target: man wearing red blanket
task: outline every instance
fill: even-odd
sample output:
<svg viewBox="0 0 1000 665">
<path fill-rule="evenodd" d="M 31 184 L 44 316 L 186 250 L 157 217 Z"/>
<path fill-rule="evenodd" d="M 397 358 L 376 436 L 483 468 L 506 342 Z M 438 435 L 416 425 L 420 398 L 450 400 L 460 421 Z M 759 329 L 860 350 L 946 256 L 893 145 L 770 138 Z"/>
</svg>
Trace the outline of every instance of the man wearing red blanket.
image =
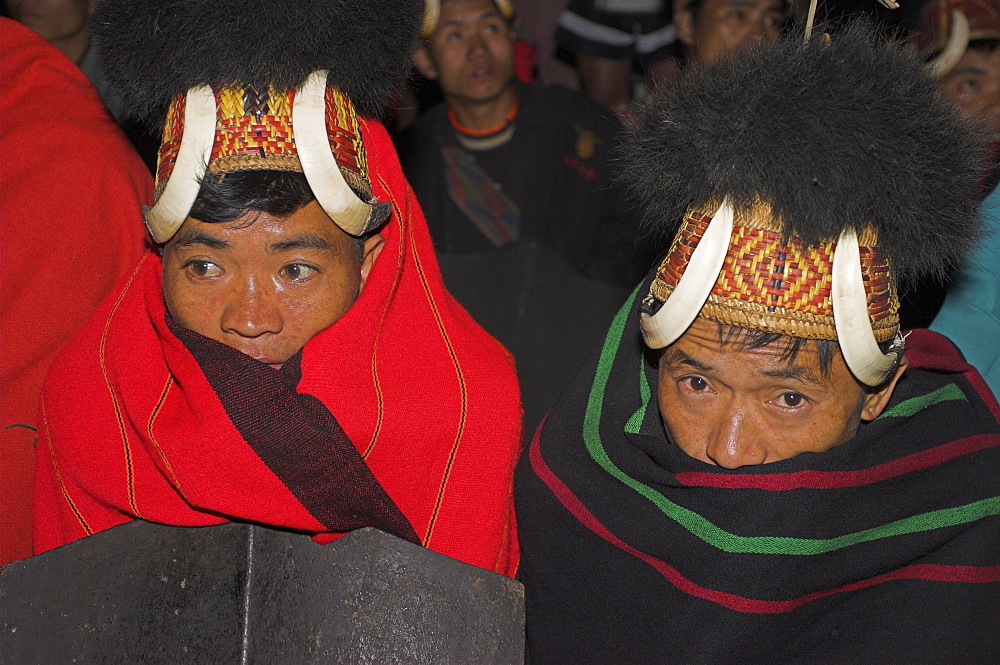
<svg viewBox="0 0 1000 665">
<path fill-rule="evenodd" d="M 117 126 L 93 86 L 74 63 L 30 29 L 10 19 L 0 18 L 0 192 L 3 221 L 0 231 L 0 566 L 32 555 L 32 498 L 35 433 L 32 429 L 46 372 L 58 353 L 120 279 L 127 275 L 148 245 L 135 211 L 152 196 L 152 180 L 148 171 Z"/>
<path fill-rule="evenodd" d="M 518 394 L 510 356 L 471 320 L 444 290 L 423 219 L 384 128 L 374 119 L 405 67 L 417 20 L 409 0 L 366 4 L 232 2 L 166 2 L 149 9 L 108 1 L 97 8 L 106 68 L 137 113 L 170 101 L 157 168 L 156 204 L 142 213 L 162 252 L 146 256 L 116 297 L 108 299 L 53 366 L 44 388 L 37 452 L 35 551 L 40 552 L 135 518 L 186 527 L 245 520 L 306 533 L 323 543 L 357 527 L 372 526 L 477 566 L 512 575 L 518 560 L 510 481 L 520 442 Z M 263 28 L 249 58 L 241 36 L 249 16 Z"/>
</svg>

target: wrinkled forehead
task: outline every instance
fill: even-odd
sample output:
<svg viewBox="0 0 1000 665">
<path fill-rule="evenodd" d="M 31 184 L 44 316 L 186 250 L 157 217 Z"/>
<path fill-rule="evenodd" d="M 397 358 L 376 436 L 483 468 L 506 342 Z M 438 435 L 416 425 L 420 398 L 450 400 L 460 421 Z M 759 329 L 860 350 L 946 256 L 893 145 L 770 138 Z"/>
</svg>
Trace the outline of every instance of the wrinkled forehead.
<svg viewBox="0 0 1000 665">
<path fill-rule="evenodd" d="M 817 340 L 802 338 L 771 332 L 735 327 L 698 317 L 681 338 L 662 350 L 661 361 L 674 364 L 696 361 L 700 355 L 706 358 L 717 355 L 739 356 L 742 362 L 781 369 L 812 377 L 818 382 L 828 375 L 835 359 L 840 355 L 839 345 L 834 340 Z"/>
</svg>

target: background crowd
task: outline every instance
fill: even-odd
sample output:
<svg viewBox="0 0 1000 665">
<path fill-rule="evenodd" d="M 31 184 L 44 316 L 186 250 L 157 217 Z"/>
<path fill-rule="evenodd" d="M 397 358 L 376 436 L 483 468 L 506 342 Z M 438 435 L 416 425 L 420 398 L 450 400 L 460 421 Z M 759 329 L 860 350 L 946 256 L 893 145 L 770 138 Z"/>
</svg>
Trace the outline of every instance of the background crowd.
<svg viewBox="0 0 1000 665">
<path fill-rule="evenodd" d="M 666 243 L 644 219 L 616 174 L 617 147 L 648 91 L 673 85 L 689 68 L 718 59 L 749 40 L 776 41 L 790 23 L 803 21 L 807 3 L 778 0 L 513 0 L 463 0 L 443 3 L 437 24 L 424 25 L 408 85 L 398 91 L 388 121 L 405 172 L 425 213 L 445 285 L 474 319 L 514 355 L 522 394 L 524 436 L 528 438 Z M 147 247 L 141 229 L 122 222 L 104 201 L 146 202 L 160 137 L 126 113 L 106 82 L 88 29 L 94 3 L 87 0 L 6 0 L 5 15 L 35 31 L 66 57 L 29 82 L 14 76 L 26 66 L 4 50 L 0 190 L 3 219 L 0 268 L 0 387 L 2 394 L 0 465 L 0 564 L 31 555 L 31 508 L 36 410 L 44 373 L 61 347 Z M 953 10 L 962 11 L 970 26 L 963 45 L 937 71 L 941 94 L 998 141 L 1000 134 L 1000 9 L 994 0 L 924 0 L 890 11 L 869 0 L 821 1 L 819 19 L 835 21 L 864 12 L 887 34 L 908 40 L 928 61 L 944 50 L 955 30 Z M 987 234 L 970 259 L 941 282 L 929 281 L 902 294 L 902 328 L 932 327 L 951 337 L 996 391 L 1000 383 L 1000 236 L 1000 198 L 995 144 L 985 161 L 979 192 Z M 51 125 L 50 102 L 30 104 L 43 86 L 65 109 L 99 94 L 109 113 L 60 116 L 65 126 L 49 152 L 31 150 L 44 135 L 33 123 Z M 66 200 L 55 185 L 43 193 L 22 183 L 91 183 L 92 200 Z M 118 164 L 119 181 L 90 178 L 108 162 Z M 63 218 L 68 206 L 76 212 L 71 226 Z M 27 160 L 31 154 L 48 156 L 37 163 Z M 93 166 L 82 157 L 97 154 Z"/>
</svg>

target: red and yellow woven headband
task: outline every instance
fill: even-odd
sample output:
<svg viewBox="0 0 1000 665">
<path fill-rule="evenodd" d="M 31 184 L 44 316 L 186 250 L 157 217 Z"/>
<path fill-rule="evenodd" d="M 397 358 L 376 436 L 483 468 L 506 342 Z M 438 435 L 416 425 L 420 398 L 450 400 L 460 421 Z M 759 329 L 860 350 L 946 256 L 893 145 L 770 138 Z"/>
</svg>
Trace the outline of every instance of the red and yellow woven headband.
<svg viewBox="0 0 1000 665">
<path fill-rule="evenodd" d="M 642 315 L 642 328 L 648 345 L 659 349 L 678 339 L 697 316 L 725 325 L 807 339 L 837 340 L 852 371 L 861 381 L 875 386 L 897 358 L 883 355 L 876 345 L 893 339 L 898 331 L 898 300 L 889 266 L 876 252 L 877 237 L 868 229 L 859 236 L 847 232 L 837 241 L 804 246 L 798 238 L 785 236 L 767 206 L 758 204 L 747 217 L 736 220 L 727 202 L 690 208 L 652 283 L 645 309 L 653 313 Z"/>
<path fill-rule="evenodd" d="M 174 98 L 169 106 L 158 156 L 154 207 L 145 212 L 146 223 L 156 242 L 164 242 L 174 235 L 194 204 L 205 169 L 218 174 L 252 170 L 302 171 L 321 206 L 342 229 L 355 236 L 369 231 L 385 219 L 388 208 L 371 200 L 372 191 L 360 124 L 351 100 L 338 89 L 326 83 L 326 71 L 316 71 L 296 90 L 278 91 L 272 87 L 265 90 L 235 84 L 214 88 L 202 85 Z"/>
</svg>

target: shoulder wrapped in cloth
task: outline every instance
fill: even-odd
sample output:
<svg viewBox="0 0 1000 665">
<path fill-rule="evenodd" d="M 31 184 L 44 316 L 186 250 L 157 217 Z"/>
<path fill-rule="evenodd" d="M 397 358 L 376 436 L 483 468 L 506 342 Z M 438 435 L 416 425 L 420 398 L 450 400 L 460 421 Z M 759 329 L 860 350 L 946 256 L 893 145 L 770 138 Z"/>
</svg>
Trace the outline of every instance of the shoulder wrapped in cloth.
<svg viewBox="0 0 1000 665">
<path fill-rule="evenodd" d="M 901 353 L 895 323 L 896 282 L 943 268 L 960 256 L 975 227 L 976 137 L 950 117 L 918 61 L 853 28 L 833 37 L 832 43 L 792 41 L 742 50 L 729 60 L 688 75 L 674 95 L 658 99 L 631 144 L 629 175 L 646 194 L 650 216 L 666 225 L 683 223 L 669 252 L 617 316 L 602 346 L 552 410 L 522 458 L 515 480 L 527 609 L 527 639 L 532 663 L 998 662 L 1000 652 L 1000 475 L 1000 407 L 980 376 L 943 336 L 916 330 L 906 341 L 907 372 L 877 366 Z M 733 377 L 692 357 L 674 375 L 658 369 L 685 342 L 692 319 L 704 330 L 719 326 L 719 349 L 727 331 L 749 331 L 812 345 L 831 344 L 863 406 L 868 392 L 881 390 L 885 374 L 899 378 L 886 405 L 867 422 L 854 413 L 852 434 L 822 449 L 749 462 L 697 456 L 665 427 L 664 407 L 694 420 L 722 417 L 712 440 L 739 448 L 751 431 L 750 448 L 768 445 L 783 435 L 808 449 L 823 427 L 800 430 L 794 421 L 759 405 L 789 398 L 793 358 L 756 384 L 726 364 Z M 846 271 L 861 276 L 848 322 L 836 294 Z M 672 395 L 684 384 L 714 401 L 702 411 Z M 862 347 L 875 347 L 871 366 L 843 349 L 848 336 Z M 714 246 L 714 273 L 691 256 Z M 754 362 L 753 354 L 727 356 L 722 352 L 707 357 Z M 747 413 L 757 429 L 740 430 L 734 423 Z M 742 411 L 724 410 L 737 401 Z"/>
<path fill-rule="evenodd" d="M 1000 475 L 1000 408 L 978 373 L 964 362 L 945 337 L 919 330 L 908 337 L 909 367 L 884 415 L 863 427 L 851 441 L 826 453 L 808 453 L 780 462 L 728 470 L 690 458 L 666 438 L 656 403 L 656 368 L 639 346 L 638 297 L 618 315 L 602 349 L 552 411 L 525 453 L 517 473 L 517 509 L 523 549 L 520 578 L 526 587 L 528 644 L 533 663 L 660 663 L 666 658 L 682 663 L 873 662 L 992 663 L 1000 651 Z"/>
<path fill-rule="evenodd" d="M 53 366 L 43 395 L 37 461 L 35 550 L 40 552 L 135 518 L 188 527 L 244 520 L 309 533 L 324 542 L 355 528 L 373 526 L 471 564 L 510 575 L 516 568 L 518 555 L 511 497 L 511 475 L 520 447 L 520 401 L 511 356 L 472 321 L 443 288 L 423 215 L 403 174 L 387 132 L 373 116 L 391 91 L 392 72 L 404 73 L 417 18 L 408 2 L 280 4 L 259 2 L 161 3 L 152 8 L 104 1 L 104 49 L 120 83 L 149 83 L 154 92 L 133 88 L 127 96 L 136 110 L 170 102 L 157 176 L 157 201 L 145 218 L 155 238 L 167 241 L 188 216 L 201 176 L 259 169 L 302 172 L 319 204 L 344 232 L 357 237 L 377 229 L 385 243 L 356 301 L 339 320 L 313 337 L 277 371 L 243 353 L 176 324 L 165 309 L 160 257 L 149 253 L 120 292 L 109 298 Z M 238 52 L 245 42 L 226 32 L 245 28 L 240 11 L 260 22 L 261 36 L 251 55 Z M 149 82 L 142 75 L 160 61 L 173 62 Z M 303 99 L 310 100 L 306 124 L 298 112 Z M 383 22 L 387 8 L 395 7 L 395 21 Z M 192 151 L 192 136 L 205 152 Z M 290 39 L 289 24 L 301 27 Z"/>
<path fill-rule="evenodd" d="M 407 538 L 410 524 L 424 546 L 475 565 L 512 575 L 517 557 L 510 493 L 511 470 L 518 451 L 520 410 L 511 357 L 470 319 L 443 288 L 421 211 L 402 175 L 386 131 L 374 120 L 361 120 L 373 176 L 373 194 L 394 206 L 389 222 L 381 231 L 387 243 L 357 301 L 342 319 L 307 343 L 300 355 L 301 378 L 296 385 L 291 365 L 278 371 L 204 337 L 197 358 L 167 323 L 158 258 L 150 252 L 123 291 L 107 301 L 56 362 L 47 379 L 39 436 L 35 551 L 43 551 L 134 518 L 175 525 L 198 526 L 231 521 L 251 521 L 318 534 L 340 532 L 371 524 Z M 352 494 L 352 483 L 389 496 L 380 509 L 360 495 L 356 514 L 325 517 L 324 507 Z M 407 519 L 373 523 L 371 513 L 393 514 L 393 502 Z M 344 471 L 347 463 L 370 470 L 378 484 Z"/>
</svg>

